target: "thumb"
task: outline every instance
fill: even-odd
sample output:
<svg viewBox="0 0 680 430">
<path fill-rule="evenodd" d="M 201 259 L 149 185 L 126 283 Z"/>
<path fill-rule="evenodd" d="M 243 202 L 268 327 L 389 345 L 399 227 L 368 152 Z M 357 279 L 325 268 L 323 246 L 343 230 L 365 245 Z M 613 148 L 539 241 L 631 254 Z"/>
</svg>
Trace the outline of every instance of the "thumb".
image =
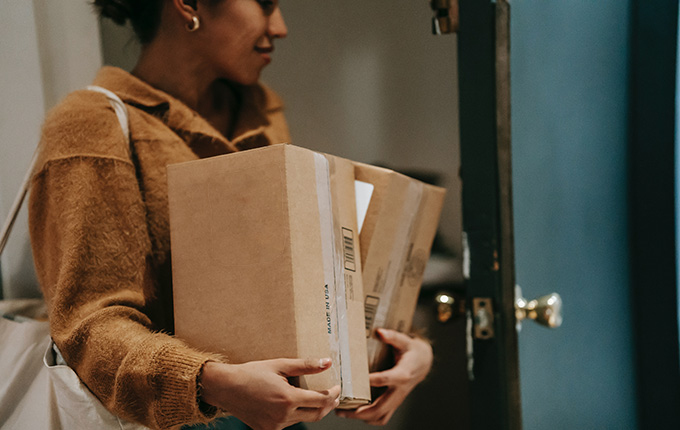
<svg viewBox="0 0 680 430">
<path fill-rule="evenodd" d="M 376 330 L 376 331 L 381 340 L 385 343 L 392 346 L 399 351 L 403 351 L 407 349 L 413 340 L 411 337 L 403 333 L 393 330 L 380 328 Z"/>
<path fill-rule="evenodd" d="M 326 370 L 331 367 L 333 361 L 329 358 L 323 358 L 321 359 L 283 359 L 277 360 L 277 371 L 282 375 L 286 377 L 294 377 L 309 374 L 319 373 Z"/>
</svg>

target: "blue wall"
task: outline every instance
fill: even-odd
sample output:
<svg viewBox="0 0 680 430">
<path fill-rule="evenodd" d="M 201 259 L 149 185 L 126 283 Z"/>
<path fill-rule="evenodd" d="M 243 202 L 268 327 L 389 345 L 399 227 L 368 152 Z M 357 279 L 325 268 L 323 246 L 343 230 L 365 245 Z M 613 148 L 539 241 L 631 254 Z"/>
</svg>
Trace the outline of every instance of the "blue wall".
<svg viewBox="0 0 680 430">
<path fill-rule="evenodd" d="M 512 2 L 512 119 L 515 229 L 517 281 L 528 299 L 553 291 L 561 293 L 564 303 L 564 325 L 553 332 L 530 322 L 525 324 L 519 338 L 524 429 L 636 428 L 635 376 L 631 314 L 627 211 L 627 136 L 630 0 L 567 1 L 517 0 Z"/>
</svg>

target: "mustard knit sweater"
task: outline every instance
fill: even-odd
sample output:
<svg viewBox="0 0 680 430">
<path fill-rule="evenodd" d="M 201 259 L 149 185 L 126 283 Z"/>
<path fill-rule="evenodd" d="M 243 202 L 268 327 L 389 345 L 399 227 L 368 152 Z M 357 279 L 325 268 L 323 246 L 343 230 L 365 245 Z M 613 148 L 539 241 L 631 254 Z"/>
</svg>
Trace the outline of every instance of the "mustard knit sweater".
<svg viewBox="0 0 680 430">
<path fill-rule="evenodd" d="M 278 97 L 263 86 L 241 88 L 241 109 L 235 121 L 235 137 L 228 140 L 195 112 L 177 100 L 119 69 L 107 67 L 101 70 L 94 83 L 115 92 L 127 105 L 133 151 L 127 146 L 116 116 L 104 94 L 85 90 L 72 93 L 48 115 L 43 130 L 39 164 L 33 179 L 29 210 L 30 231 L 37 273 L 48 305 L 52 337 L 66 360 L 92 392 L 116 415 L 155 428 L 169 428 L 189 423 L 205 422 L 211 419 L 199 409 L 197 379 L 205 361 L 223 359 L 191 348 L 173 336 L 172 287 L 166 172 L 166 165 L 270 144 L 288 142 L 289 136 Z"/>
</svg>

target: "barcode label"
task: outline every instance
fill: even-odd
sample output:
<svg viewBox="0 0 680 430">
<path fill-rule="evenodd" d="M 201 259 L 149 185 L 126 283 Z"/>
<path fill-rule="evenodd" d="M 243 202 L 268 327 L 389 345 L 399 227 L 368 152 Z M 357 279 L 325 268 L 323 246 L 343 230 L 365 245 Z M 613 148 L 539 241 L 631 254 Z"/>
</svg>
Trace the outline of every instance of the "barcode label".
<svg viewBox="0 0 680 430">
<path fill-rule="evenodd" d="M 368 338 L 372 329 L 380 298 L 375 296 L 367 295 L 365 299 L 365 322 L 366 334 Z"/>
<path fill-rule="evenodd" d="M 344 269 L 354 272 L 356 271 L 355 248 L 354 244 L 353 231 L 349 229 L 343 227 L 342 230 L 343 241 L 344 257 Z"/>
</svg>

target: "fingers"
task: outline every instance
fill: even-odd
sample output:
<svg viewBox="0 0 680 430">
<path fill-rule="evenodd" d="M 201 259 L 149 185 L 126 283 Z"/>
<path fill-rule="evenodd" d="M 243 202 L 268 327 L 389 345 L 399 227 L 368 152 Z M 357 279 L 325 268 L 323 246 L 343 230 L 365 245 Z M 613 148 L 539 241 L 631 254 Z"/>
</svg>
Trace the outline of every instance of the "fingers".
<svg viewBox="0 0 680 430">
<path fill-rule="evenodd" d="M 339 405 L 340 401 L 340 386 L 336 386 L 327 391 L 319 392 L 291 387 L 293 393 L 289 399 L 291 406 L 296 407 L 288 418 L 292 423 L 299 422 L 315 422 L 320 420 Z"/>
<path fill-rule="evenodd" d="M 203 389 L 203 400 L 231 413 L 253 428 L 262 429 L 279 429 L 296 422 L 305 421 L 316 421 L 329 413 L 339 403 L 340 385 L 324 391 L 307 390 L 291 386 L 285 376 L 322 372 L 330 366 L 330 360 L 277 359 L 229 365 L 222 363 L 206 363 L 201 378 Z"/>
<path fill-rule="evenodd" d="M 371 387 L 381 387 L 401 385 L 409 383 L 411 379 L 408 373 L 400 368 L 396 367 L 381 372 L 371 373 L 369 376 L 369 382 Z"/>
<path fill-rule="evenodd" d="M 296 417 L 298 422 L 315 422 L 320 420 L 324 417 L 339 405 L 340 401 L 339 396 L 339 386 L 338 389 L 338 394 L 333 401 L 326 405 L 322 407 L 314 408 L 298 408 L 296 411 Z"/>
<path fill-rule="evenodd" d="M 383 342 L 392 346 L 399 351 L 403 351 L 407 349 L 413 340 L 410 336 L 407 335 L 394 330 L 380 328 L 376 330 L 378 335 Z"/>
<path fill-rule="evenodd" d="M 295 404 L 302 408 L 335 408 L 339 402 L 339 398 L 341 390 L 339 385 L 338 385 L 328 390 L 320 392 L 302 389 L 300 388 L 294 388 Z"/>
<path fill-rule="evenodd" d="M 269 404 L 263 409 L 257 408 L 255 422 L 249 423 L 252 428 L 272 428 L 272 425 L 279 426 L 275 428 L 283 428 L 299 422 L 314 422 L 320 420 L 337 407 L 340 401 L 339 397 L 340 393 L 340 386 L 337 386 L 323 392 L 319 392 L 288 386 L 277 400 Z M 235 415 L 243 420 L 243 418 L 235 414 Z"/>
<path fill-rule="evenodd" d="M 337 406 L 339 402 L 339 398 L 341 391 L 341 387 L 337 385 L 328 390 L 318 391 L 309 390 L 290 386 L 290 402 L 298 408 L 325 409 L 324 415 Z M 277 372 L 283 376 L 288 377 L 292 377 L 317 373 L 327 370 L 331 365 L 331 359 L 326 358 L 322 359 L 284 359 L 272 360 L 271 362 Z"/>
<path fill-rule="evenodd" d="M 377 372 L 370 375 L 370 384 L 377 387 L 384 386 L 395 386 L 399 385 L 408 386 L 414 386 L 425 378 L 431 369 L 433 358 L 432 346 L 427 342 L 421 339 L 415 338 L 411 338 L 398 332 L 391 331 L 385 337 L 393 335 L 391 340 L 396 340 L 395 344 L 405 345 L 401 341 L 409 343 L 402 350 L 398 350 L 396 355 L 397 359 L 395 365 L 390 369 L 381 372 Z M 405 336 L 408 340 L 404 339 Z"/>
<path fill-rule="evenodd" d="M 370 405 L 363 406 L 353 411 L 336 411 L 336 414 L 341 417 L 361 420 L 371 425 L 385 425 L 390 419 L 404 398 L 397 390 L 390 389 Z"/>
<path fill-rule="evenodd" d="M 286 377 L 294 377 L 303 375 L 319 373 L 331 367 L 332 362 L 330 358 L 324 358 L 320 359 L 282 359 L 272 360 L 272 362 L 276 367 L 277 371 L 282 375 Z"/>
</svg>

